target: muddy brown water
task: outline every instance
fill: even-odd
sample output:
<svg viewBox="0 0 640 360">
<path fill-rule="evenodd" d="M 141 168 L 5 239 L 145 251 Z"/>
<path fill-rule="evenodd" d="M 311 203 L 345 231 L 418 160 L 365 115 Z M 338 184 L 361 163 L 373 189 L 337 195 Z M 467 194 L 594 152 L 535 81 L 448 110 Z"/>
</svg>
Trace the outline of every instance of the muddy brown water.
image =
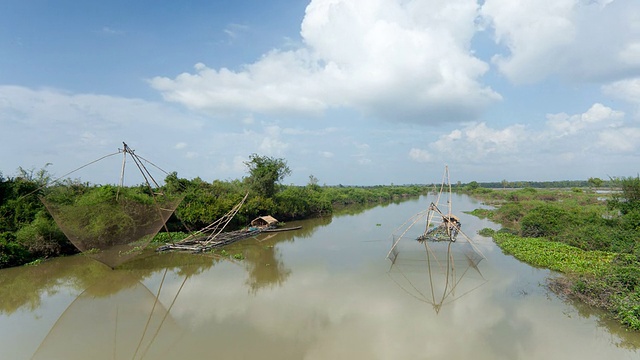
<svg viewBox="0 0 640 360">
<path fill-rule="evenodd" d="M 477 235 L 478 229 L 498 226 L 463 213 L 484 206 L 475 200 L 459 194 L 453 198 L 454 209 L 476 249 L 463 240 L 452 243 L 420 243 L 404 237 L 398 244 L 398 256 L 393 264 L 386 258 L 393 240 L 392 236 L 407 219 L 426 208 L 428 201 L 424 198 L 346 212 L 329 217 L 287 224 L 304 226 L 298 231 L 265 234 L 245 240 L 226 249 L 224 256 L 148 252 L 114 270 L 84 256 L 54 259 L 37 265 L 0 270 L 0 359 L 585 359 L 640 359 L 640 334 L 624 330 L 601 312 L 560 299 L 545 287 L 546 279 L 556 274 L 530 267 L 501 252 L 490 239 Z"/>
</svg>

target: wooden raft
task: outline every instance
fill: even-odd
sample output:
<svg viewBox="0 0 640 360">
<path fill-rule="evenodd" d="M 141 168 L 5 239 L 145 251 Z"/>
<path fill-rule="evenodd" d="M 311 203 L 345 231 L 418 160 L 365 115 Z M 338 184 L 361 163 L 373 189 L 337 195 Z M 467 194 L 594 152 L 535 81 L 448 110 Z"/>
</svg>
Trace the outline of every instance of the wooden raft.
<svg viewBox="0 0 640 360">
<path fill-rule="evenodd" d="M 219 248 L 234 242 L 257 235 L 262 231 L 259 229 L 243 229 L 239 230 L 228 232 L 218 234 L 212 241 L 209 237 L 205 235 L 194 237 L 187 237 L 186 239 L 176 243 L 163 245 L 157 248 L 156 251 L 167 251 L 171 250 L 190 251 L 195 253 L 208 251 L 212 249 Z"/>
</svg>

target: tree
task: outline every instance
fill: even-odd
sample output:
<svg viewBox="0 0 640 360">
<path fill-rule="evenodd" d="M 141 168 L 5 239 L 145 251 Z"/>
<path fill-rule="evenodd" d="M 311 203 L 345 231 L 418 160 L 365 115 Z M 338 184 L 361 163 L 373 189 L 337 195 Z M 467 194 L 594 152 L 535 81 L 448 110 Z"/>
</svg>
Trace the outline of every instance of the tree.
<svg viewBox="0 0 640 360">
<path fill-rule="evenodd" d="M 479 183 L 475 181 L 471 181 L 467 186 L 468 190 L 473 191 L 479 188 L 480 187 Z"/>
<path fill-rule="evenodd" d="M 603 182 L 603 180 L 599 178 L 595 177 L 597 178 L 589 178 L 587 182 L 588 182 L 589 185 L 595 188 L 598 188 L 602 186 Z"/>
<path fill-rule="evenodd" d="M 250 175 L 248 179 L 252 189 L 258 193 L 258 194 L 267 198 L 272 198 L 276 192 L 276 184 L 287 176 L 291 174 L 291 172 L 285 160 L 280 158 L 274 158 L 266 156 L 261 156 L 254 153 L 249 157 L 249 161 L 243 163 L 248 167 Z"/>
<path fill-rule="evenodd" d="M 310 175 L 309 176 L 309 180 L 308 187 L 314 190 L 318 190 L 320 188 L 318 184 L 319 180 L 312 174 Z"/>
<path fill-rule="evenodd" d="M 608 204 L 611 208 L 618 209 L 624 215 L 631 212 L 636 211 L 640 212 L 640 176 L 635 176 L 637 177 L 619 178 L 612 179 L 613 184 L 621 189 L 621 192 L 613 194 L 611 200 L 609 200 Z"/>
</svg>

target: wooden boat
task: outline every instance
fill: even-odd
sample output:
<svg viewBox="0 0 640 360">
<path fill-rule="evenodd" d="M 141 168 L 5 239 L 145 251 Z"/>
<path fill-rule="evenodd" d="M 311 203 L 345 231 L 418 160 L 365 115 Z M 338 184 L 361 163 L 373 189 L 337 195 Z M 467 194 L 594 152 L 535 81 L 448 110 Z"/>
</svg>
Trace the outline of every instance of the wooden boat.
<svg viewBox="0 0 640 360">
<path fill-rule="evenodd" d="M 278 228 L 268 228 L 264 230 L 260 231 L 263 232 L 282 232 L 286 231 L 297 230 L 302 228 L 302 226 L 294 226 L 296 227 Z"/>
</svg>

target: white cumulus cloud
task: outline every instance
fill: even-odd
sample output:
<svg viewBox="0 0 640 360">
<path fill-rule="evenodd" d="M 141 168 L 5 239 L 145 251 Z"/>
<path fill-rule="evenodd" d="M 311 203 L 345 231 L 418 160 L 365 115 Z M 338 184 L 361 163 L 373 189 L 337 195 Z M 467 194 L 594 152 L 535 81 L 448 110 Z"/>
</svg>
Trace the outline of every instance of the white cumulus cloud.
<svg viewBox="0 0 640 360">
<path fill-rule="evenodd" d="M 422 162 L 427 163 L 433 161 L 433 157 L 432 156 L 427 150 L 416 148 L 412 148 L 409 152 L 409 157 L 414 160 L 418 162 Z"/>
<path fill-rule="evenodd" d="M 166 100 L 180 103 L 190 108 L 216 115 L 244 115 L 248 113 L 302 114 L 318 114 L 332 108 L 351 108 L 375 117 L 396 121 L 427 123 L 468 120 L 477 117 L 485 106 L 501 98 L 499 94 L 481 83 L 480 79 L 489 69 L 489 65 L 474 56 L 470 50 L 470 43 L 475 31 L 474 21 L 479 7 L 474 0 L 453 0 L 442 2 L 371 0 L 313 0 L 307 7 L 301 30 L 304 47 L 286 51 L 275 49 L 264 55 L 254 63 L 245 65 L 237 70 L 210 68 L 203 64 L 197 64 L 194 73 L 183 73 L 174 78 L 156 77 L 150 80 L 151 85 L 162 93 Z"/>
<path fill-rule="evenodd" d="M 460 168 L 481 167 L 487 169 L 497 169 L 505 166 L 514 172 L 525 172 L 530 177 L 576 169 L 588 174 L 596 166 L 603 168 L 621 166 L 640 149 L 640 127 L 625 119 L 625 113 L 611 108 L 600 103 L 595 103 L 583 113 L 573 114 L 559 113 L 547 115 L 546 127 L 537 130 L 528 126 L 518 124 L 510 125 L 500 128 L 491 127 L 485 123 L 471 123 L 442 135 L 436 140 L 428 144 L 426 148 L 414 148 L 410 150 L 409 157 L 417 162 L 448 163 Z"/>
<path fill-rule="evenodd" d="M 621 99 L 636 105 L 640 105 L 640 77 L 632 78 L 614 82 L 603 86 L 602 89 L 604 93 L 610 96 Z"/>
<path fill-rule="evenodd" d="M 563 113 L 547 115 L 547 124 L 550 130 L 555 132 L 555 136 L 560 137 L 568 135 L 575 134 L 584 129 L 592 130 L 605 127 L 616 127 L 620 125 L 624 117 L 624 112 L 614 110 L 599 103 L 595 103 L 589 110 L 582 114 L 570 115 Z"/>
<path fill-rule="evenodd" d="M 633 0 L 597 1 L 575 0 L 486 0 L 481 9 L 482 18 L 493 32 L 496 42 L 507 47 L 507 53 L 494 55 L 493 60 L 503 74 L 516 83 L 536 82 L 548 77 L 556 75 L 578 81 L 589 81 L 605 79 L 619 79 L 627 76 L 631 73 L 640 74 L 640 51 L 638 43 L 640 36 L 640 2 Z"/>
</svg>

